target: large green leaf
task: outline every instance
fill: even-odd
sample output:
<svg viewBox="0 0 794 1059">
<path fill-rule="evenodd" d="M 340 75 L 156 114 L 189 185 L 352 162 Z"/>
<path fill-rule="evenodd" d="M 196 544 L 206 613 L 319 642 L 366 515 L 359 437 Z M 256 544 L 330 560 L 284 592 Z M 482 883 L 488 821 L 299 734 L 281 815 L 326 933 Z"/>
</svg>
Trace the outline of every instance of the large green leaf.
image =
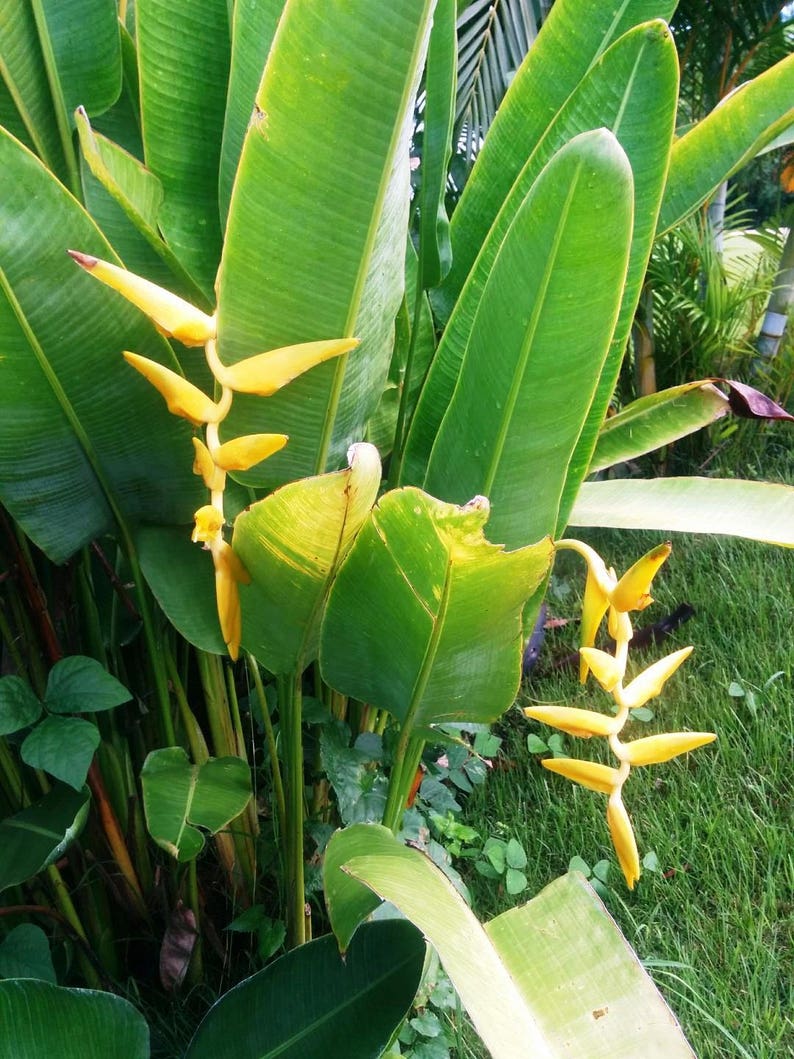
<svg viewBox="0 0 794 1059">
<path fill-rule="evenodd" d="M 667 389 L 636 400 L 625 407 L 616 415 L 606 420 L 600 431 L 589 469 L 590 474 L 662 447 L 689 434 L 724 416 L 729 410 L 729 400 L 708 380 L 700 380 Z"/>
<path fill-rule="evenodd" d="M 750 160 L 763 148 L 794 122 L 794 55 L 789 55 L 723 100 L 711 113 L 677 141 L 673 148 L 667 185 L 659 219 L 659 233 L 666 231 L 689 215 L 713 193 L 720 184 Z"/>
<path fill-rule="evenodd" d="M 243 811 L 251 796 L 250 770 L 245 762 L 235 757 L 210 759 L 200 765 L 191 765 L 184 750 L 178 746 L 150 752 L 140 772 L 147 826 L 155 842 L 183 863 L 195 858 L 205 845 L 200 828 L 215 834 Z"/>
<path fill-rule="evenodd" d="M 441 502 L 416 489 L 407 487 L 384 495 L 361 530 L 332 587 L 323 624 L 320 657 L 324 679 L 339 691 L 388 710 L 405 725 L 429 725 L 460 721 L 492 722 L 511 704 L 517 690 L 520 673 L 522 607 L 547 571 L 552 547 L 548 540 L 508 554 L 482 536 L 489 504 L 480 496 L 463 508 Z"/>
<path fill-rule="evenodd" d="M 452 219 L 451 229 L 453 268 L 433 302 L 443 320 L 448 318 L 464 282 L 512 186 L 527 160 L 563 106 L 592 66 L 613 42 L 633 27 L 654 18 L 667 19 L 676 7 L 675 0 L 625 0 L 619 5 L 604 4 L 602 0 L 556 0 L 534 43 L 512 81 L 484 143 Z M 612 88 L 619 94 L 624 87 L 620 85 Z"/>
<path fill-rule="evenodd" d="M 433 445 L 424 484 L 429 492 L 457 503 L 476 493 L 487 495 L 493 504 L 490 534 L 512 549 L 555 531 L 568 466 L 595 391 L 617 320 L 629 252 L 632 211 L 632 176 L 627 159 L 611 132 L 601 130 L 579 135 L 553 158 L 526 196 L 495 257 L 465 349 L 459 380 Z"/>
<path fill-rule="evenodd" d="M 255 594 L 249 607 L 246 588 L 241 589 L 244 620 L 244 644 L 273 673 L 287 673 L 304 667 L 316 657 L 322 610 L 332 579 L 376 499 L 381 479 L 381 465 L 375 446 L 360 444 L 350 447 L 348 469 L 298 481 L 285 486 L 242 512 L 235 522 L 233 544 L 253 580 Z"/>
<path fill-rule="evenodd" d="M 0 1059 L 79 1059 L 149 1059 L 149 1032 L 144 1018 L 127 1000 L 109 993 L 64 988 L 44 982 L 25 979 L 0 982 L 0 1024 L 7 1032 L 0 1032 Z"/>
<path fill-rule="evenodd" d="M 252 116 L 255 98 L 269 50 L 286 0 L 248 0 L 234 5 L 231 48 L 231 65 L 220 161 L 219 194 L 221 216 L 225 226 L 232 188 L 247 128 Z"/>
<path fill-rule="evenodd" d="M 96 282 L 66 256 L 67 246 L 113 260 L 114 254 L 88 216 L 36 158 L 5 133 L 0 133 L 0 169 L 6 178 L 0 208 L 0 452 L 0 497 L 26 532 L 54 561 L 63 561 L 90 539 L 112 529 L 115 522 L 189 522 L 203 495 L 193 473 L 189 426 L 168 414 L 163 403 L 147 383 L 122 360 L 121 351 L 128 348 L 177 368 L 169 347 L 143 315 L 114 292 Z"/>
<path fill-rule="evenodd" d="M 204 0 L 199 5 L 193 0 L 135 0 L 142 122 L 146 166 L 161 180 L 165 198 L 159 214 L 159 225 L 170 247 L 207 296 L 211 298 L 221 247 L 221 231 L 218 204 L 218 175 L 230 56 L 229 6 L 226 0 Z"/>
<path fill-rule="evenodd" d="M 90 799 L 87 789 L 77 792 L 59 782 L 39 802 L 0 822 L 0 892 L 27 880 L 58 858 L 79 834 L 87 817 Z"/>
<path fill-rule="evenodd" d="M 198 1028 L 184 1059 L 343 1059 L 378 1059 L 405 1015 L 419 986 L 426 948 L 420 932 L 404 921 L 390 921 L 362 926 L 343 960 L 331 935 L 299 947 L 228 992 L 213 1007 Z"/>
<path fill-rule="evenodd" d="M 570 518 L 572 525 L 720 534 L 743 537 L 794 548 L 794 487 L 761 482 L 682 477 L 678 478 L 641 480 L 620 480 L 586 483 L 582 486 Z"/>
<path fill-rule="evenodd" d="M 343 869 L 391 902 L 419 928 L 435 948 L 468 1013 L 494 1059 L 514 1059 L 519 1055 L 560 1059 L 574 1055 L 595 1059 L 660 1059 L 664 1057 L 694 1059 L 692 1053 L 666 1004 L 602 905 L 580 875 L 558 879 L 527 904 L 502 915 L 483 927 L 447 878 L 424 854 L 394 842 L 392 851 L 353 857 Z"/>
<path fill-rule="evenodd" d="M 421 482 L 432 445 L 455 388 L 486 283 L 501 245 L 534 182 L 556 151 L 581 132 L 602 127 L 612 130 L 631 164 L 634 181 L 634 209 L 631 248 L 621 309 L 601 385 L 610 397 L 636 305 L 649 254 L 666 171 L 675 114 L 677 75 L 677 61 L 674 47 L 663 22 L 640 25 L 617 40 L 595 64 L 558 113 L 536 148 L 523 164 L 512 188 L 499 211 L 470 273 L 461 272 L 457 282 L 466 281 L 446 330 L 413 423 L 406 459 L 406 481 Z M 587 430 L 587 442 L 591 446 L 604 413 L 603 397 L 590 414 L 598 419 Z M 577 459 L 571 464 L 580 480 L 587 469 L 577 449 Z M 454 268 L 444 287 L 450 286 L 456 274 Z M 500 354 L 495 336 L 493 357 Z M 649 122 L 656 135 L 648 136 Z M 566 482 L 566 495 L 572 488 L 572 483 Z"/>
<path fill-rule="evenodd" d="M 571 873 L 554 881 L 528 903 L 505 912 L 485 925 L 485 930 L 529 1007 L 536 1013 L 541 1028 L 565 1056 L 572 1052 L 591 1059 L 695 1059 L 694 1055 L 665 1001 L 590 886 L 579 873 Z M 573 1042 L 565 1049 L 563 1042 Z"/>
<path fill-rule="evenodd" d="M 267 401 L 237 398 L 229 418 L 229 436 L 272 429 L 290 435 L 285 449 L 246 475 L 246 481 L 270 487 L 341 464 L 349 444 L 362 439 L 365 425 L 379 399 L 391 356 L 394 320 L 402 295 L 409 188 L 408 150 L 415 88 L 421 70 L 433 0 L 404 0 L 398 5 L 371 4 L 370 0 L 288 0 L 270 52 L 243 148 L 230 206 L 218 291 L 219 354 L 227 362 L 295 342 L 357 335 L 362 343 L 354 352 L 313 369 Z"/>
<path fill-rule="evenodd" d="M 342 952 L 346 951 L 357 928 L 380 903 L 380 898 L 368 887 L 343 870 L 343 866 L 354 857 L 382 853 L 389 854 L 395 848 L 395 836 L 387 826 L 371 823 L 359 823 L 334 832 L 326 847 L 323 859 L 323 887 L 330 924 Z"/>
</svg>

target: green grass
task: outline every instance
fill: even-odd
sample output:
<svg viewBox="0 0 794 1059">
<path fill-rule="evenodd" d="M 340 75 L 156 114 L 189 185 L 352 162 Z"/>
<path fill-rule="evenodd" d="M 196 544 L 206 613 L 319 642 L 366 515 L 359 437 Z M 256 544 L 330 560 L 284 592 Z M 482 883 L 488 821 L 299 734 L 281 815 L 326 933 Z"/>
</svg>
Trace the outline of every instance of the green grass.
<svg viewBox="0 0 794 1059">
<path fill-rule="evenodd" d="M 794 552 L 728 538 L 712 539 L 676 536 L 672 558 L 654 584 L 655 605 L 641 617 L 653 622 L 685 600 L 693 604 L 698 614 L 668 642 L 634 661 L 635 672 L 666 652 L 692 642 L 696 650 L 652 706 L 656 717 L 648 724 L 632 723 L 635 736 L 667 730 L 714 730 L 719 742 L 671 763 L 633 771 L 623 795 L 636 828 L 641 856 L 654 849 L 662 872 L 645 872 L 633 894 L 625 887 L 610 846 L 605 817 L 605 798 L 547 773 L 526 750 L 527 733 L 551 734 L 513 709 L 503 723 L 503 766 L 467 801 L 465 820 L 484 834 L 516 835 L 529 853 L 529 890 L 520 899 L 498 894 L 487 880 L 470 877 L 479 916 L 488 919 L 535 892 L 567 869 L 569 858 L 580 854 L 590 865 L 607 856 L 612 862 L 610 910 L 670 1002 L 700 1059 L 742 1056 L 766 1059 L 794 1053 L 792 940 L 794 881 L 794 841 L 792 837 L 792 767 Z M 532 680 L 521 701 L 556 701 L 584 706 L 606 697 L 594 684 L 582 690 L 572 673 Z M 588 538 L 620 572 L 659 539 L 648 535 L 603 532 Z M 583 573 L 569 554 L 558 566 L 558 588 L 579 584 Z M 579 610 L 575 591 L 550 597 L 553 614 L 575 617 Z M 565 740 L 570 755 L 596 758 L 603 749 L 597 741 Z M 563 651 L 575 649 L 576 626 L 549 638 Z M 728 693 L 734 681 L 753 694 L 738 698 Z"/>
</svg>

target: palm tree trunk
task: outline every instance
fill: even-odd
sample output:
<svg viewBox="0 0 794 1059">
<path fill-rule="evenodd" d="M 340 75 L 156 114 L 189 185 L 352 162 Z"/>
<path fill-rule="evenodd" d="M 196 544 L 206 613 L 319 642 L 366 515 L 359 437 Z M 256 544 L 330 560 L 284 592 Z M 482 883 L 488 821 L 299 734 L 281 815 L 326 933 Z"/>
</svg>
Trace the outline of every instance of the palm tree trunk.
<svg viewBox="0 0 794 1059">
<path fill-rule="evenodd" d="M 794 301 L 794 224 L 789 229 L 780 260 L 772 291 L 756 344 L 759 355 L 763 360 L 768 361 L 775 357 L 778 352 L 787 327 L 789 309 Z"/>
</svg>

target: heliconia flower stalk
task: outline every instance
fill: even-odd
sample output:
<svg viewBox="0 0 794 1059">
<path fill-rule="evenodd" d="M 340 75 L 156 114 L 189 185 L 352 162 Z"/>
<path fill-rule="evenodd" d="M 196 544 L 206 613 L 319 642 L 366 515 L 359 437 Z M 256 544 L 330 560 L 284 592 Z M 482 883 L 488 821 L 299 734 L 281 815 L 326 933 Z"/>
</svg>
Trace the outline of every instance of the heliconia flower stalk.
<svg viewBox="0 0 794 1059">
<path fill-rule="evenodd" d="M 627 812 L 625 808 L 619 790 L 610 795 L 607 810 L 607 820 L 613 844 L 629 890 L 633 890 L 640 876 L 640 867 L 638 851 L 634 832 Z"/>
<path fill-rule="evenodd" d="M 620 701 L 623 706 L 632 709 L 643 706 L 646 702 L 660 693 L 665 683 L 675 672 L 691 653 L 694 647 L 688 646 L 677 651 L 663 658 L 644 670 L 625 688 L 621 690 Z"/>
<path fill-rule="evenodd" d="M 219 447 L 213 454 L 213 458 L 216 465 L 226 471 L 245 471 L 279 451 L 287 444 L 288 436 L 283 434 L 258 434 L 244 436 L 228 441 Z"/>
<path fill-rule="evenodd" d="M 715 733 L 696 733 L 666 733 L 646 737 L 623 744 L 624 758 L 632 766 L 643 766 L 665 762 L 690 751 L 713 742 L 717 737 Z"/>
<path fill-rule="evenodd" d="M 623 722 L 615 717 L 592 711 L 562 706 L 540 706 L 526 707 L 523 712 L 526 716 L 577 737 L 589 738 L 595 735 L 607 736 L 619 730 Z"/>
<path fill-rule="evenodd" d="M 616 657 L 593 647 L 580 647 L 580 657 L 584 659 L 588 667 L 604 690 L 611 693 L 624 676 L 625 668 Z"/>
<path fill-rule="evenodd" d="M 147 280 L 113 264 L 77 251 L 69 250 L 70 255 L 83 269 L 106 285 L 115 290 L 151 318 L 158 330 L 167 337 L 172 337 L 188 346 L 202 346 L 209 340 L 215 337 L 216 329 L 215 319 L 171 292 Z"/>
<path fill-rule="evenodd" d="M 671 553 L 672 544 L 668 541 L 652 549 L 642 557 L 621 577 L 611 594 L 610 602 L 615 609 L 622 612 L 645 609 L 653 601 L 650 595 L 650 589 L 654 576 Z"/>
<path fill-rule="evenodd" d="M 222 402 L 217 404 L 199 389 L 180 375 L 157 362 L 131 352 L 124 352 L 124 359 L 149 381 L 165 399 L 170 412 L 187 419 L 196 426 L 207 423 L 217 422 L 225 416 L 226 410 Z"/>
<path fill-rule="evenodd" d="M 570 758 L 548 758 L 541 761 L 542 766 L 548 770 L 563 776 L 591 790 L 610 795 L 614 792 L 620 781 L 620 770 L 599 763 Z"/>
<path fill-rule="evenodd" d="M 325 361 L 346 353 L 355 348 L 359 343 L 358 338 L 345 338 L 336 340 L 312 342 L 283 347 L 248 358 L 230 366 L 224 366 L 218 362 L 214 367 L 214 374 L 221 384 L 237 392 L 268 397 L 311 368 Z"/>
</svg>

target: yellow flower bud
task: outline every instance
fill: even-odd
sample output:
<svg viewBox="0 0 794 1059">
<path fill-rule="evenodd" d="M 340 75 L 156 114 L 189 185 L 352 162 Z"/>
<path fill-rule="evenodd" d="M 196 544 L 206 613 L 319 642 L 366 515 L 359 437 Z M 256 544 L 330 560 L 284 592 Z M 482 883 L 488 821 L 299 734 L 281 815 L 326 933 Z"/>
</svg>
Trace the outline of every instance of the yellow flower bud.
<svg viewBox="0 0 794 1059">
<path fill-rule="evenodd" d="M 618 770 L 602 764 L 578 759 L 562 758 L 548 758 L 541 761 L 542 766 L 548 770 L 563 776 L 591 790 L 611 795 L 618 783 L 620 774 Z"/>
<path fill-rule="evenodd" d="M 608 653 L 592 647 L 580 647 L 580 654 L 587 666 L 593 673 L 598 682 L 605 691 L 611 692 L 623 678 L 625 671 L 625 663 L 621 663 L 616 657 Z"/>
<path fill-rule="evenodd" d="M 717 738 L 715 733 L 665 733 L 635 740 L 623 746 L 623 760 L 628 762 L 633 766 L 641 766 L 662 763 L 682 754 L 712 742 Z"/>
<path fill-rule="evenodd" d="M 131 352 L 124 352 L 124 358 L 156 388 L 165 399 L 170 413 L 184 417 L 196 425 L 218 421 L 225 415 L 226 409 L 215 403 L 199 389 L 180 375 L 157 362 Z"/>
<path fill-rule="evenodd" d="M 640 866 L 636 841 L 632 826 L 618 790 L 613 793 L 610 797 L 607 809 L 607 820 L 613 844 L 628 887 L 631 891 L 640 876 Z"/>
<path fill-rule="evenodd" d="M 651 583 L 658 570 L 671 553 L 672 547 L 670 542 L 665 542 L 650 551 L 636 562 L 620 579 L 610 595 L 610 602 L 615 609 L 621 612 L 643 609 L 653 602 L 650 592 Z"/>
<path fill-rule="evenodd" d="M 274 454 L 286 445 L 289 436 L 282 434 L 255 434 L 237 438 L 223 444 L 215 453 L 215 463 L 225 471 L 244 471 Z"/>
<path fill-rule="evenodd" d="M 225 484 L 225 472 L 217 466 L 208 449 L 198 437 L 192 439 L 194 445 L 195 455 L 192 471 L 197 475 L 201 476 L 207 489 L 214 491 L 223 491 Z"/>
<path fill-rule="evenodd" d="M 223 515 L 214 505 L 205 505 L 196 511 L 194 516 L 195 526 L 192 535 L 192 541 L 196 543 L 201 542 L 210 545 L 219 539 L 224 521 Z"/>
<path fill-rule="evenodd" d="M 357 346 L 359 341 L 356 337 L 336 340 L 311 342 L 279 348 L 248 358 L 230 366 L 213 365 L 214 374 L 221 384 L 238 392 L 268 397 L 309 369 L 327 360 L 348 352 Z"/>
<path fill-rule="evenodd" d="M 606 736 L 618 730 L 615 717 L 602 714 L 598 712 L 563 706 L 540 706 L 526 707 L 523 712 L 528 717 L 577 737 L 588 738 L 594 735 Z"/>
<path fill-rule="evenodd" d="M 216 334 L 215 320 L 185 300 L 153 283 L 122 268 L 92 256 L 70 250 L 69 254 L 82 268 L 108 286 L 117 291 L 151 318 L 158 330 L 167 337 L 173 337 L 188 346 L 202 346 Z"/>
<path fill-rule="evenodd" d="M 622 691 L 620 698 L 622 706 L 633 709 L 641 706 L 660 693 L 665 683 L 675 672 L 693 650 L 693 646 L 688 646 L 677 651 L 656 662 L 641 673 Z"/>
<path fill-rule="evenodd" d="M 583 601 L 580 638 L 582 647 L 592 647 L 595 641 L 595 637 L 608 605 L 608 598 L 596 576 L 588 564 L 588 568 Z M 586 656 L 580 653 L 580 682 L 585 683 L 589 668 Z"/>
<path fill-rule="evenodd" d="M 222 635 L 232 661 L 237 661 L 241 639 L 241 629 L 242 625 L 241 608 L 237 583 L 238 579 L 235 575 L 235 564 L 241 565 L 227 542 L 222 541 L 212 550 L 215 569 L 216 602 Z"/>
</svg>

